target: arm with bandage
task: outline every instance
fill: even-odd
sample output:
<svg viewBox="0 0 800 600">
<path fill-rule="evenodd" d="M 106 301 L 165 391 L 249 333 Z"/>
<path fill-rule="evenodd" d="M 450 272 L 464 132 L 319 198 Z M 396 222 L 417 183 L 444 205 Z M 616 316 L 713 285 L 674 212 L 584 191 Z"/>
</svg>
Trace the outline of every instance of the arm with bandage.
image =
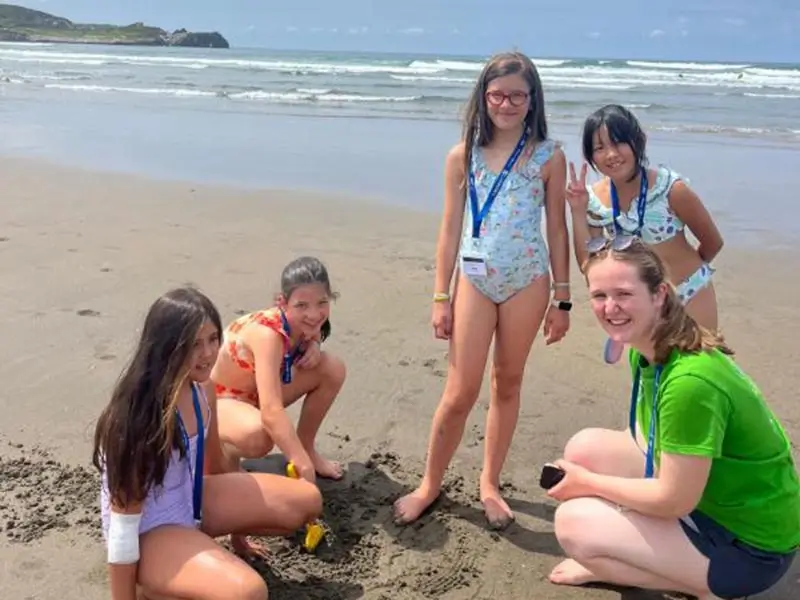
<svg viewBox="0 0 800 600">
<path fill-rule="evenodd" d="M 126 507 L 121 507 L 112 502 L 109 523 L 107 545 L 111 600 L 136 600 L 136 589 L 138 564 L 140 556 L 139 541 L 139 528 L 142 516 L 142 503 L 129 503 Z"/>
</svg>

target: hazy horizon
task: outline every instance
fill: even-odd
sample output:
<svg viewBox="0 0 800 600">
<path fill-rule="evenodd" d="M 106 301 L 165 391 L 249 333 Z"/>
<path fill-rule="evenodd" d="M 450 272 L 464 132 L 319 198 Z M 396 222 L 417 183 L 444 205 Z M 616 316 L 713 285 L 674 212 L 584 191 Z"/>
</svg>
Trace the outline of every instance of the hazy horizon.
<svg viewBox="0 0 800 600">
<path fill-rule="evenodd" d="M 123 25 L 138 22 L 171 30 L 183 27 L 198 31 L 219 30 L 235 48 L 328 52 L 358 52 L 479 57 L 515 47 L 533 57 L 591 59 L 769 63 L 800 64 L 800 6 L 792 6 L 784 0 L 763 0 L 758 5 L 744 0 L 676 0 L 667 4 L 646 5 L 636 0 L 613 0 L 598 11 L 596 3 L 585 0 L 575 0 L 568 5 L 533 6 L 529 0 L 461 0 L 456 10 L 453 0 L 407 0 L 376 6 L 368 0 L 352 0 L 334 5 L 326 0 L 308 0 L 300 4 L 283 3 L 266 5 L 258 0 L 238 0 L 234 9 L 219 0 L 174 0 L 167 5 L 157 0 L 142 0 L 135 6 L 121 0 L 32 0 L 14 3 L 61 16 L 76 22 L 98 22 Z M 497 16 L 487 28 L 487 15 Z"/>
</svg>

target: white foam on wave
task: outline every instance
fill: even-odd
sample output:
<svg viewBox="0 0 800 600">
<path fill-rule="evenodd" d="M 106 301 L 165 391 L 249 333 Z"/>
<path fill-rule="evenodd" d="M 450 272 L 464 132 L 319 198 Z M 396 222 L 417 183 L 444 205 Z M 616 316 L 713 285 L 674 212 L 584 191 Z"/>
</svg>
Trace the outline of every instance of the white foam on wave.
<svg viewBox="0 0 800 600">
<path fill-rule="evenodd" d="M 624 62 L 630 66 L 654 69 L 681 70 L 686 71 L 713 71 L 738 70 L 750 66 L 749 64 L 708 63 L 682 62 L 643 61 L 642 61 L 630 60 Z"/>
<path fill-rule="evenodd" d="M 54 89 L 83 92 L 102 92 L 131 93 L 149 95 L 167 95 L 181 97 L 211 97 L 220 95 L 216 92 L 210 91 L 179 88 L 170 89 L 168 88 L 144 88 L 113 86 L 91 85 L 57 84 L 47 84 L 43 87 Z"/>
<path fill-rule="evenodd" d="M 363 95 L 325 92 L 321 93 L 311 93 L 307 90 L 299 89 L 293 92 L 250 91 L 225 94 L 231 100 L 252 100 L 283 103 L 305 103 L 316 102 L 339 103 L 385 103 L 412 102 L 423 98 L 419 96 L 391 96 Z"/>
</svg>

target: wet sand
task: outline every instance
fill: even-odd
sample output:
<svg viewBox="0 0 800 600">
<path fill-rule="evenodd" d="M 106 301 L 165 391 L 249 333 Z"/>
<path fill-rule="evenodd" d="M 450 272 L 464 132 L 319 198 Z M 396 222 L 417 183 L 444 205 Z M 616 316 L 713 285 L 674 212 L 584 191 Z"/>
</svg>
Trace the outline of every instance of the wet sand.
<svg viewBox="0 0 800 600">
<path fill-rule="evenodd" d="M 571 599 L 588 598 L 638 600 L 663 597 L 631 590 L 559 588 L 545 580 L 562 555 L 552 533 L 553 504 L 537 487 L 540 464 L 557 456 L 569 436 L 583 426 L 625 426 L 628 386 L 625 366 L 607 367 L 600 360 L 603 336 L 589 311 L 584 288 L 572 268 L 576 305 L 568 338 L 553 348 L 536 341 L 525 379 L 522 413 L 503 479 L 518 521 L 503 533 L 487 530 L 477 497 L 488 386 L 470 417 L 463 443 L 448 474 L 446 492 L 429 513 L 412 526 L 397 528 L 391 522 L 391 502 L 419 480 L 431 417 L 444 384 L 447 346 L 431 338 L 429 311 L 437 217 L 343 197 L 297 192 L 239 190 L 67 169 L 38 162 L 4 159 L 0 167 L 3 200 L 0 215 L 0 269 L 3 291 L 0 297 L 0 375 L 4 383 L 0 398 L 0 578 L 3 599 L 107 598 L 105 554 L 99 535 L 96 476 L 89 462 L 93 425 L 133 345 L 148 304 L 170 287 L 192 282 L 211 296 L 227 321 L 241 311 L 262 307 L 273 297 L 282 265 L 298 254 L 315 254 L 326 262 L 341 298 L 333 308 L 333 335 L 327 346 L 347 360 L 348 381 L 320 436 L 321 449 L 348 465 L 344 482 L 322 482 L 329 537 L 313 557 L 300 550 L 296 539 L 270 539 L 273 555 L 258 567 L 269 582 L 272 599 Z M 794 440 L 800 440 L 799 375 L 793 374 L 800 335 L 796 249 L 758 250 L 728 246 L 716 265 L 722 324 L 741 364 L 756 377 Z M 788 600 L 799 596 L 800 563 L 766 598 Z"/>
</svg>

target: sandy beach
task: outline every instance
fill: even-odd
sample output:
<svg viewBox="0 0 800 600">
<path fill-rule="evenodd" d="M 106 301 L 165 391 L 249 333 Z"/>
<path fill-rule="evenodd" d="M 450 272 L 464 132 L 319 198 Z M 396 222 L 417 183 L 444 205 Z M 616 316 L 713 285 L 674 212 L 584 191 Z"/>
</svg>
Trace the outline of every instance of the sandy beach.
<svg viewBox="0 0 800 600">
<path fill-rule="evenodd" d="M 271 302 L 282 266 L 299 254 L 313 254 L 325 261 L 341 297 L 333 308 L 331 349 L 348 363 L 348 381 L 320 436 L 321 449 L 348 465 L 344 482 L 322 484 L 330 540 L 313 557 L 302 553 L 295 540 L 271 540 L 273 556 L 259 567 L 269 582 L 272 600 L 334 599 L 597 599 L 652 600 L 662 595 L 608 588 L 557 588 L 545 578 L 562 556 L 551 530 L 555 505 L 537 487 L 540 464 L 557 457 L 568 437 L 584 426 L 623 427 L 627 419 L 628 374 L 624 366 L 608 367 L 601 362 L 603 335 L 590 313 L 584 287 L 572 262 L 575 308 L 568 338 L 552 348 L 537 339 L 524 381 L 522 414 L 503 480 L 518 522 L 502 533 L 488 531 L 476 496 L 488 386 L 470 418 L 466 434 L 447 479 L 447 492 L 431 513 L 412 526 L 400 529 L 391 524 L 391 502 L 419 480 L 430 422 L 444 383 L 447 346 L 434 340 L 428 323 L 438 216 L 330 194 L 236 189 L 69 169 L 37 161 L 3 158 L 0 167 L 3 196 L 0 212 L 0 380 L 0 597 L 4 600 L 107 599 L 105 552 L 99 533 L 98 483 L 89 461 L 93 424 L 132 348 L 146 308 L 160 294 L 173 286 L 193 282 L 215 301 L 225 320 Z M 800 317 L 797 248 L 766 250 L 729 244 L 715 265 L 722 326 L 743 367 L 754 376 L 796 443 L 800 441 L 799 374 L 791 375 L 800 352 Z M 799 597 L 800 562 L 765 599 L 788 600 Z"/>
</svg>

